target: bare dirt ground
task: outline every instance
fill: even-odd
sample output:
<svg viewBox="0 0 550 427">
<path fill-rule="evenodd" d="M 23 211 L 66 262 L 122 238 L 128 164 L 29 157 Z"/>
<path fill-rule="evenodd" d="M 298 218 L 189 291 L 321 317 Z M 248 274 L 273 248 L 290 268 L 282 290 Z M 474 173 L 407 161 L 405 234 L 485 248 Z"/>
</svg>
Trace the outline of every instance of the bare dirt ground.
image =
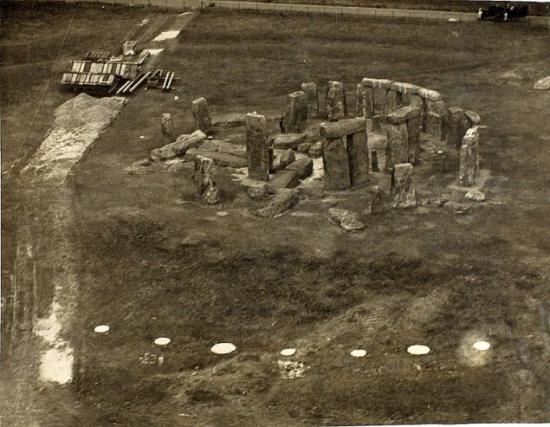
<svg viewBox="0 0 550 427">
<path fill-rule="evenodd" d="M 100 425 L 293 425 L 497 421 L 549 421 L 549 342 L 548 331 L 550 246 L 547 211 L 550 200 L 550 123 L 547 119 L 550 93 L 531 89 L 535 79 L 549 74 L 549 31 L 520 25 L 462 24 L 343 19 L 339 17 L 260 15 L 205 11 L 158 58 L 157 67 L 174 70 L 182 79 L 178 92 L 139 91 L 73 170 L 65 193 L 54 197 L 24 193 L 25 180 L 15 181 L 19 168 L 4 179 L 3 224 L 3 284 L 13 276 L 18 224 L 33 223 L 39 241 L 45 248 L 32 258 L 44 268 L 35 274 L 41 294 L 29 299 L 46 313 L 51 296 L 47 269 L 64 267 L 53 249 L 60 235 L 47 236 L 53 201 L 69 205 L 71 219 L 61 236 L 74 251 L 67 263 L 74 264 L 78 290 L 74 320 L 66 338 L 74 348 L 74 379 L 64 386 L 20 385 L 15 397 L 33 396 L 11 412 L 14 425 Z M 276 117 L 283 110 L 286 95 L 305 81 L 343 80 L 350 91 L 365 76 L 390 78 L 440 90 L 453 104 L 477 111 L 490 129 L 482 148 L 482 166 L 492 174 L 484 189 L 489 199 L 463 216 L 438 207 L 371 216 L 360 214 L 367 230 L 356 234 L 346 233 L 327 220 L 328 202 L 362 213 L 365 209 L 362 191 L 326 194 L 324 200 L 307 193 L 293 210 L 278 219 L 260 219 L 249 212 L 256 207 L 226 169 L 219 172 L 225 202 L 221 207 L 203 207 L 194 202 L 190 168 L 150 166 L 144 175 L 130 174 L 124 169 L 162 144 L 159 126 L 161 112 L 173 113 L 180 134 L 192 130 L 191 100 L 205 95 L 217 114 L 255 111 Z M 67 18 L 78 19 L 82 30 L 69 47 L 75 54 L 96 47 L 118 46 L 129 30 L 151 15 L 160 29 L 172 16 L 139 10 L 105 9 L 51 9 L 38 6 L 34 9 L 5 9 L 7 37 L 2 38 L 2 92 L 2 133 L 3 175 L 19 158 L 22 166 L 44 138 L 54 109 L 69 97 L 53 83 L 43 89 Z M 32 35 L 40 52 L 51 52 L 44 72 L 29 91 L 24 85 L 35 73 L 31 53 L 17 58 L 10 52 Z M 453 169 L 442 174 L 426 155 L 417 175 L 421 188 L 444 190 L 454 177 Z M 308 367 L 303 378 L 284 380 L 277 369 L 278 352 L 285 347 L 298 347 L 296 359 Z M 171 337 L 162 366 L 142 364 L 144 353 L 160 354 L 151 342 L 158 336 Z M 36 363 L 28 353 L 33 347 L 19 344 L 21 357 L 11 364 L 18 375 Z M 218 341 L 234 342 L 239 350 L 231 356 L 215 356 L 208 349 Z M 414 358 L 405 353 L 407 346 L 423 342 L 434 350 L 428 357 Z M 469 352 L 472 340 L 483 338 L 492 343 L 492 350 L 482 357 Z M 108 335 L 94 335 L 93 326 L 105 323 L 112 327 Z M 367 348 L 366 358 L 354 359 L 348 355 L 353 348 Z M 243 143 L 242 128 L 230 131 L 235 142 Z M 29 117 L 40 106 L 34 126 L 20 117 Z M 6 400 L 0 408 L 5 419 L 11 405 Z"/>
</svg>

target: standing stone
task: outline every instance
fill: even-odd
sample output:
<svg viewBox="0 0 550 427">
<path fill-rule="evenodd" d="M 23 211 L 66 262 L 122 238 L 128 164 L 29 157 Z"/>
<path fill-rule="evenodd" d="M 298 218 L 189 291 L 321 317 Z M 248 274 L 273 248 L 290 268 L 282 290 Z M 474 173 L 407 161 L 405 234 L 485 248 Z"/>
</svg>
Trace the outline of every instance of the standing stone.
<svg viewBox="0 0 550 427">
<path fill-rule="evenodd" d="M 193 178 L 196 188 L 196 195 L 199 200 L 207 204 L 212 205 L 220 202 L 220 192 L 215 180 L 215 168 L 214 161 L 208 157 L 200 156 L 196 156 L 194 163 L 194 169 Z"/>
<path fill-rule="evenodd" d="M 446 135 L 447 109 L 446 104 L 443 100 L 431 101 L 427 100 L 425 103 L 426 115 L 424 121 L 424 128 L 427 133 L 438 138 L 442 141 L 446 139 Z"/>
<path fill-rule="evenodd" d="M 395 165 L 401 163 L 407 163 L 409 155 L 407 121 L 405 116 L 397 114 L 390 114 L 388 117 L 388 122 L 386 126 L 387 146 L 386 167 L 386 171 L 390 172 Z"/>
<path fill-rule="evenodd" d="M 324 172 L 325 188 L 329 190 L 344 190 L 351 187 L 351 183 L 348 156 L 344 138 L 338 138 L 336 139 L 327 139 L 323 141 L 323 166 Z"/>
<path fill-rule="evenodd" d="M 173 122 L 171 114 L 167 113 L 163 113 L 161 117 L 161 129 L 163 141 L 165 143 L 169 143 L 173 141 L 175 137 L 175 134 Z"/>
<path fill-rule="evenodd" d="M 286 132 L 293 133 L 301 133 L 305 131 L 308 111 L 308 105 L 305 93 L 301 91 L 297 91 L 288 95 L 287 101 L 287 105 L 285 113 L 285 126 Z"/>
<path fill-rule="evenodd" d="M 367 214 L 378 214 L 384 212 L 384 193 L 380 187 L 376 186 L 369 190 L 370 195 L 368 208 L 367 209 Z"/>
<path fill-rule="evenodd" d="M 327 89 L 326 103 L 327 115 L 329 121 L 336 121 L 345 117 L 347 112 L 346 109 L 346 99 L 345 95 L 344 86 L 342 82 L 333 81 L 329 81 L 329 85 Z"/>
<path fill-rule="evenodd" d="M 356 186 L 364 183 L 368 181 L 369 170 L 370 168 L 368 143 L 368 139 L 366 129 L 366 124 L 363 132 L 357 132 L 347 136 L 347 146 L 350 168 L 351 185 Z"/>
<path fill-rule="evenodd" d="M 385 108 L 385 104 L 387 92 L 392 84 L 391 80 L 383 79 L 363 78 L 361 84 L 365 87 L 371 88 L 372 93 L 373 109 L 373 114 L 384 114 Z"/>
<path fill-rule="evenodd" d="M 479 115 L 475 112 L 471 111 L 465 111 L 464 115 L 465 117 L 465 129 L 467 129 L 480 125 L 481 119 Z"/>
<path fill-rule="evenodd" d="M 474 184 L 479 171 L 479 136 L 477 127 L 469 128 L 464 137 L 460 152 L 459 175 L 459 183 L 463 186 L 470 186 Z"/>
<path fill-rule="evenodd" d="M 356 117 L 362 117 L 369 118 L 373 117 L 374 111 L 374 105 L 373 92 L 372 88 L 359 83 L 356 90 Z"/>
<path fill-rule="evenodd" d="M 409 163 L 415 164 L 419 161 L 420 151 L 421 146 L 420 143 L 420 138 L 422 122 L 421 109 L 412 106 L 407 107 L 409 110 L 407 117 L 408 148 L 408 158 Z"/>
<path fill-rule="evenodd" d="M 395 90 L 388 90 L 386 95 L 384 115 L 387 116 L 395 111 L 400 108 L 403 104 L 402 94 Z"/>
<path fill-rule="evenodd" d="M 447 130 L 447 144 L 451 147 L 460 148 L 462 144 L 462 139 L 465 133 L 464 124 L 464 112 L 461 108 L 457 107 L 450 107 L 448 111 L 447 122 L 448 127 Z"/>
<path fill-rule="evenodd" d="M 308 116 L 312 118 L 317 116 L 318 109 L 318 105 L 317 86 L 315 83 L 311 82 L 301 83 L 301 91 L 305 93 L 307 101 L 308 111 Z"/>
<path fill-rule="evenodd" d="M 393 170 L 391 182 L 391 189 L 390 191 L 392 207 L 397 208 L 407 208 L 416 206 L 416 192 L 412 175 L 413 167 L 410 163 L 404 163 L 400 164 L 396 164 Z"/>
<path fill-rule="evenodd" d="M 266 132 L 266 117 L 255 113 L 250 113 L 246 115 L 246 150 L 248 165 L 248 174 L 249 178 L 259 180 L 268 181 L 271 167 L 271 149 Z"/>
<path fill-rule="evenodd" d="M 200 130 L 206 133 L 211 129 L 212 125 L 212 121 L 207 101 L 204 97 L 202 97 L 197 99 L 192 102 L 192 109 L 193 115 L 195 122 L 196 129 Z"/>
</svg>

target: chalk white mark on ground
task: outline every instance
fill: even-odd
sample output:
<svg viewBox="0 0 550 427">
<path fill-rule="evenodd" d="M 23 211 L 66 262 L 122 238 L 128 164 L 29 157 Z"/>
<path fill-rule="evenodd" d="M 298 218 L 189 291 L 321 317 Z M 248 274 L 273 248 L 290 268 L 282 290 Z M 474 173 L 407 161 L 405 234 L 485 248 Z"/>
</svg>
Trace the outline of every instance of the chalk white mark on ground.
<svg viewBox="0 0 550 427">
<path fill-rule="evenodd" d="M 366 350 L 362 349 L 355 349 L 350 352 L 350 354 L 352 357 L 361 358 L 366 356 Z"/>
<path fill-rule="evenodd" d="M 425 355 L 429 353 L 431 349 L 427 346 L 423 345 L 412 345 L 408 347 L 407 351 L 409 354 L 416 355 Z"/>
<path fill-rule="evenodd" d="M 157 48 L 155 49 L 144 49 L 144 52 L 148 52 L 151 55 L 157 55 L 163 52 L 164 49 L 162 48 Z"/>
<path fill-rule="evenodd" d="M 160 337 L 155 339 L 154 343 L 159 346 L 164 346 L 168 345 L 171 341 L 171 339 L 166 337 Z"/>
<path fill-rule="evenodd" d="M 162 41 L 176 38 L 180 33 L 180 31 L 178 30 L 168 30 L 170 31 L 166 31 L 162 32 L 153 39 L 154 42 Z"/>
<path fill-rule="evenodd" d="M 477 341 L 471 346 L 475 349 L 479 351 L 487 351 L 490 349 L 491 345 L 490 343 L 486 341 L 480 340 L 481 341 Z"/>
<path fill-rule="evenodd" d="M 107 325 L 99 325 L 95 327 L 94 330 L 96 333 L 100 333 L 102 334 L 108 332 L 110 329 L 111 328 Z"/>
<path fill-rule="evenodd" d="M 280 354 L 284 356 L 292 356 L 296 354 L 296 349 L 294 348 L 286 348 L 281 351 Z"/>
<path fill-rule="evenodd" d="M 212 352 L 216 354 L 229 354 L 236 350 L 236 346 L 234 344 L 230 343 L 217 343 L 211 347 L 211 352 Z"/>
</svg>

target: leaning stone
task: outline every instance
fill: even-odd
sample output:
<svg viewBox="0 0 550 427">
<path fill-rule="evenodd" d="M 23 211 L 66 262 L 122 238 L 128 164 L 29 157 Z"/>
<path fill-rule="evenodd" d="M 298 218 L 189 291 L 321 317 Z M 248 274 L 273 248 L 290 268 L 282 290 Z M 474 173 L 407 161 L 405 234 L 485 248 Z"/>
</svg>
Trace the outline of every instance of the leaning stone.
<svg viewBox="0 0 550 427">
<path fill-rule="evenodd" d="M 211 129 L 212 125 L 212 121 L 207 101 L 204 97 L 202 97 L 197 99 L 192 102 L 192 109 L 193 115 L 195 122 L 196 129 L 200 130 L 206 133 Z"/>
<path fill-rule="evenodd" d="M 259 180 L 269 181 L 269 173 L 271 169 L 272 151 L 266 133 L 266 120 L 264 116 L 253 113 L 247 114 L 246 133 L 246 148 L 248 167 L 248 174 L 249 178 Z"/>
<path fill-rule="evenodd" d="M 310 147 L 307 154 L 311 157 L 313 158 L 317 158 L 321 157 L 322 153 L 322 142 L 320 141 L 318 141 Z"/>
<path fill-rule="evenodd" d="M 317 87 L 315 83 L 311 82 L 301 83 L 301 91 L 305 93 L 307 101 L 308 113 L 308 117 L 313 117 L 317 116 L 318 106 Z"/>
<path fill-rule="evenodd" d="M 417 202 L 416 197 L 416 192 L 412 174 L 413 170 L 413 166 L 408 163 L 404 163 L 400 164 L 396 164 L 393 169 L 390 192 L 392 201 L 392 207 L 397 208 L 407 208 L 416 206 Z"/>
<path fill-rule="evenodd" d="M 313 174 L 313 159 L 305 157 L 299 159 L 298 159 L 286 167 L 286 171 L 287 170 L 297 171 L 299 179 L 304 179 Z"/>
<path fill-rule="evenodd" d="M 297 150 L 298 152 L 303 154 L 307 154 L 313 145 L 314 144 L 307 142 L 305 142 L 298 145 Z"/>
<path fill-rule="evenodd" d="M 285 126 L 286 132 L 293 133 L 301 133 L 305 132 L 308 109 L 308 102 L 305 93 L 301 91 L 297 91 L 288 95 L 287 100 L 287 105 L 285 113 Z"/>
<path fill-rule="evenodd" d="M 341 226 L 344 230 L 349 231 L 358 231 L 364 229 L 364 224 L 357 220 L 357 214 L 346 210 L 334 208 L 330 208 L 328 212 L 330 220 L 336 224 Z"/>
<path fill-rule="evenodd" d="M 325 186 L 326 190 L 344 190 L 351 187 L 350 170 L 348 155 L 344 139 L 328 139 L 323 141 L 323 163 Z"/>
<path fill-rule="evenodd" d="M 198 130 L 189 135 L 180 135 L 175 142 L 153 150 L 151 151 L 150 156 L 152 160 L 161 161 L 169 160 L 178 156 L 183 156 L 189 149 L 198 147 L 206 140 L 206 136 L 202 131 Z"/>
<path fill-rule="evenodd" d="M 533 88 L 539 90 L 546 90 L 550 89 L 550 76 L 548 76 L 546 77 L 541 79 L 536 82 Z"/>
<path fill-rule="evenodd" d="M 476 202 L 481 202 L 485 201 L 486 198 L 484 193 L 478 190 L 470 190 L 465 194 L 465 198 L 469 200 L 478 201 Z"/>
<path fill-rule="evenodd" d="M 196 188 L 196 197 L 202 202 L 206 204 L 212 205 L 220 202 L 221 198 L 219 189 L 215 181 L 214 174 L 215 176 L 215 168 L 214 161 L 208 157 L 198 156 L 195 159 L 193 178 Z"/>
<path fill-rule="evenodd" d="M 301 133 L 297 134 L 293 133 L 286 133 L 284 134 L 280 134 L 274 137 L 273 142 L 273 149 L 295 149 L 301 144 L 305 142 L 307 138 L 307 133 Z"/>
<path fill-rule="evenodd" d="M 268 186 L 274 189 L 285 188 L 291 188 L 296 187 L 299 183 L 299 176 L 297 171 L 289 169 L 284 169 L 276 172 L 268 184 Z"/>
<path fill-rule="evenodd" d="M 326 102 L 326 106 L 328 118 L 329 121 L 336 121 L 345 117 L 346 115 L 346 99 L 345 95 L 344 86 L 342 82 L 333 81 L 329 81 L 329 85 L 327 91 Z"/>
<path fill-rule="evenodd" d="M 391 124 L 387 124 L 386 129 L 387 142 L 386 155 L 386 171 L 390 172 L 394 165 L 401 163 L 406 163 L 408 159 L 408 134 L 406 122 L 397 125 Z"/>
<path fill-rule="evenodd" d="M 201 147 L 200 148 L 187 150 L 185 157 L 185 161 L 191 161 L 200 156 L 207 157 L 213 160 L 216 165 L 223 167 L 242 168 L 247 167 L 247 159 L 243 157 L 233 155 L 229 153 L 223 152 L 218 152 L 206 150 Z"/>
<path fill-rule="evenodd" d="M 347 119 L 336 122 L 326 123 L 321 123 L 320 128 L 320 135 L 325 138 L 332 139 L 342 137 L 358 132 L 366 132 L 366 119 L 363 117 L 357 117 L 359 118 Z"/>
<path fill-rule="evenodd" d="M 174 130 L 174 126 L 171 114 L 167 113 L 163 113 L 161 117 L 161 129 L 163 140 L 163 142 L 168 143 L 172 142 L 174 140 L 175 134 Z"/>
<path fill-rule="evenodd" d="M 450 107 L 448 111 L 447 122 L 447 142 L 450 147 L 460 148 L 462 144 L 462 139 L 465 133 L 464 124 L 464 112 L 461 108 L 457 107 Z"/>
<path fill-rule="evenodd" d="M 289 209 L 298 202 L 298 191 L 294 189 L 279 189 L 275 194 L 275 195 L 266 206 L 256 211 L 256 215 L 263 217 L 274 217 L 279 215 L 283 213 Z"/>
</svg>

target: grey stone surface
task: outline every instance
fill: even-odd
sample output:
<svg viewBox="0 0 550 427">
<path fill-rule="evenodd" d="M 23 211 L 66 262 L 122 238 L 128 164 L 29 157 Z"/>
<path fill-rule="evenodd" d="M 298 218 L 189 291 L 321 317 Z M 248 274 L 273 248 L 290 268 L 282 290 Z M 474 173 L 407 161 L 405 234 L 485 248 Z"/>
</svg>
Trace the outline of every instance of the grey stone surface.
<svg viewBox="0 0 550 427">
<path fill-rule="evenodd" d="M 366 119 L 362 117 L 357 117 L 359 118 L 346 119 L 335 122 L 325 123 L 321 123 L 320 128 L 320 133 L 321 137 L 330 139 L 342 137 L 358 132 L 366 132 Z"/>
<path fill-rule="evenodd" d="M 261 186 L 257 187 L 249 187 L 247 191 L 248 196 L 253 200 L 263 200 L 267 199 L 270 195 L 274 194 L 274 190 L 266 183 Z"/>
<path fill-rule="evenodd" d="M 398 125 L 391 124 L 387 124 L 386 129 L 387 142 L 386 171 L 390 173 L 395 164 L 404 163 L 408 161 L 408 135 L 407 126 L 406 122 Z"/>
<path fill-rule="evenodd" d="M 467 129 L 480 124 L 481 123 L 481 119 L 479 115 L 475 112 L 471 111 L 465 111 L 464 115 L 465 117 L 465 128 Z"/>
<path fill-rule="evenodd" d="M 464 122 L 464 112 L 461 108 L 457 107 L 451 107 L 448 109 L 447 122 L 447 142 L 450 147 L 460 148 L 462 144 L 462 139 L 465 133 Z"/>
<path fill-rule="evenodd" d="M 290 149 L 284 151 L 281 155 L 279 159 L 279 166 L 280 170 L 285 168 L 296 160 L 296 156 L 294 151 Z"/>
<path fill-rule="evenodd" d="M 389 89 L 386 94 L 384 114 L 386 117 L 393 112 L 403 106 L 403 98 L 402 93 Z"/>
<path fill-rule="evenodd" d="M 420 109 L 418 109 L 419 113 L 416 117 L 410 118 L 407 122 L 408 144 L 408 161 L 414 165 L 419 161 L 421 145 L 420 144 L 420 139 L 422 124 L 422 118 L 420 114 Z"/>
<path fill-rule="evenodd" d="M 169 160 L 178 156 L 183 156 L 190 148 L 197 148 L 206 140 L 206 136 L 202 131 L 198 130 L 189 135 L 180 135 L 175 142 L 166 145 L 151 151 L 150 156 L 152 160 L 161 161 Z"/>
<path fill-rule="evenodd" d="M 196 188 L 196 196 L 203 203 L 211 205 L 221 202 L 220 192 L 215 180 L 215 168 L 214 161 L 208 157 L 198 156 L 195 159 L 193 178 Z"/>
<path fill-rule="evenodd" d="M 385 210 L 384 201 L 384 193 L 380 187 L 376 186 L 371 188 L 369 192 L 371 197 L 369 199 L 369 203 L 367 211 L 370 214 L 377 214 L 381 213 Z"/>
<path fill-rule="evenodd" d="M 299 179 L 304 179 L 313 174 L 313 161 L 311 158 L 303 157 L 298 159 L 286 167 L 286 171 L 287 170 L 297 171 Z"/>
<path fill-rule="evenodd" d="M 313 82 L 306 82 L 301 84 L 301 91 L 305 93 L 307 101 L 308 111 L 308 117 L 313 118 L 317 116 L 318 110 L 318 106 L 317 85 Z"/>
<path fill-rule="evenodd" d="M 391 187 L 390 193 L 391 197 L 391 205 L 395 208 L 408 208 L 416 206 L 417 202 L 416 197 L 416 192 L 412 174 L 413 172 L 413 166 L 409 163 L 401 163 L 394 166 L 392 174 Z"/>
<path fill-rule="evenodd" d="M 366 86 L 359 82 L 356 89 L 356 116 L 360 117 L 371 118 L 374 113 L 374 96 L 372 87 Z"/>
<path fill-rule="evenodd" d="M 209 108 L 207 101 L 204 97 L 200 97 L 192 102 L 192 111 L 195 122 L 196 129 L 200 130 L 208 134 L 212 126 L 212 121 Z"/>
<path fill-rule="evenodd" d="M 356 213 L 352 212 L 342 209 L 334 208 L 330 208 L 328 212 L 329 214 L 329 219 L 336 224 L 340 226 L 347 231 L 358 231 L 364 229 L 364 224 L 358 221 Z"/>
<path fill-rule="evenodd" d="M 346 108 L 346 99 L 343 82 L 329 81 L 329 85 L 327 89 L 326 101 L 326 105 L 327 115 L 329 121 L 336 121 L 341 119 L 345 117 L 347 112 Z"/>
<path fill-rule="evenodd" d="M 322 156 L 322 142 L 320 141 L 318 141 L 310 147 L 307 154 L 311 157 L 314 158 L 318 158 Z"/>
<path fill-rule="evenodd" d="M 246 149 L 248 168 L 248 174 L 249 178 L 259 180 L 269 181 L 269 173 L 271 169 L 272 153 L 266 132 L 266 120 L 264 116 L 253 113 L 249 113 L 246 117 Z"/>
<path fill-rule="evenodd" d="M 346 141 L 349 163 L 351 185 L 354 186 L 360 185 L 366 183 L 368 180 L 370 168 L 368 141 L 368 137 L 365 128 L 362 132 L 357 132 L 347 136 L 347 141 Z"/>
<path fill-rule="evenodd" d="M 267 185 L 275 189 L 282 188 L 292 188 L 297 186 L 300 181 L 299 176 L 299 172 L 295 170 L 287 169 L 283 169 L 276 172 L 273 176 L 271 180 Z"/>
<path fill-rule="evenodd" d="M 256 211 L 256 215 L 263 217 L 274 217 L 282 214 L 289 209 L 298 202 L 298 191 L 295 189 L 279 189 L 275 194 L 266 206 Z"/>
<path fill-rule="evenodd" d="M 285 126 L 286 132 L 293 133 L 301 133 L 305 131 L 308 112 L 308 104 L 306 94 L 301 91 L 297 91 L 288 95 L 287 100 L 287 106 L 285 112 Z"/>
<path fill-rule="evenodd" d="M 323 140 L 323 164 L 324 172 L 325 188 L 329 190 L 344 190 L 351 187 L 351 181 L 348 156 L 346 147 L 345 140 L 340 138 L 340 139 Z"/>
<path fill-rule="evenodd" d="M 237 156 L 226 152 L 220 152 L 203 149 L 202 145 L 200 148 L 192 148 L 188 150 L 185 155 L 185 161 L 193 161 L 197 157 L 201 156 L 210 158 L 217 166 L 237 168 L 242 168 L 247 167 L 247 159 L 241 156 Z"/>
<path fill-rule="evenodd" d="M 175 135 L 175 131 L 173 121 L 171 114 L 167 113 L 163 113 L 161 117 L 161 130 L 163 142 L 166 144 L 173 142 Z"/>
<path fill-rule="evenodd" d="M 533 88 L 539 90 L 549 90 L 550 88 L 550 75 L 539 80 L 535 83 Z"/>
<path fill-rule="evenodd" d="M 471 186 L 475 184 L 475 181 L 478 175 L 479 168 L 478 137 L 477 130 L 474 128 L 470 128 L 467 132 L 463 139 L 462 145 L 460 149 L 459 168 L 459 176 L 458 180 L 460 185 L 465 186 Z"/>
<path fill-rule="evenodd" d="M 300 144 L 304 143 L 307 139 L 307 133 L 294 134 L 296 133 L 287 133 L 281 134 L 275 136 L 273 140 L 273 149 L 296 149 Z"/>
</svg>

